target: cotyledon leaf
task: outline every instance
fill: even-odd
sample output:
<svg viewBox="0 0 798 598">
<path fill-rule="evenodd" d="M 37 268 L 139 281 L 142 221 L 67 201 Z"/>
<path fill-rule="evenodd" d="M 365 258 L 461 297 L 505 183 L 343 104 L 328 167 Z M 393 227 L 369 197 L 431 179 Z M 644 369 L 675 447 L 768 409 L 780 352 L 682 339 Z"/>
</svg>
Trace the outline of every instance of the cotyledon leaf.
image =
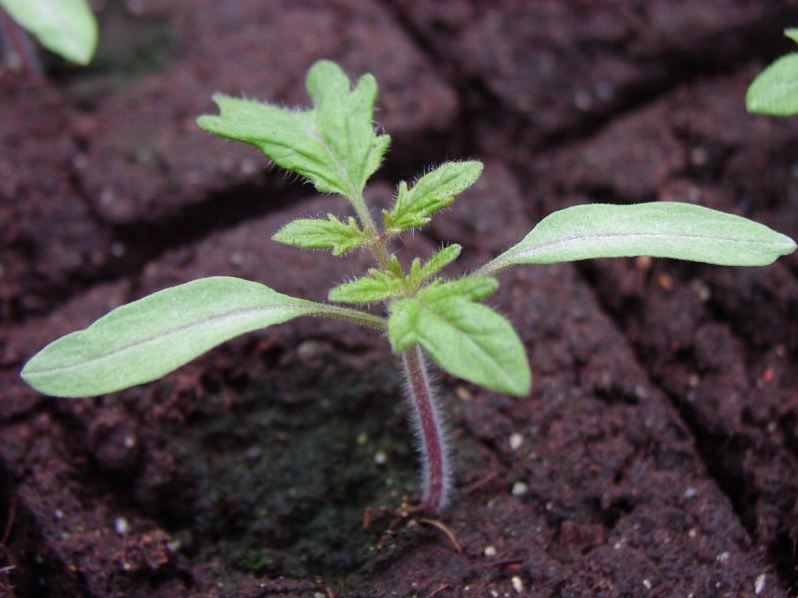
<svg viewBox="0 0 798 598">
<path fill-rule="evenodd" d="M 212 348 L 238 335 L 284 322 L 300 316 L 322 316 L 347 320 L 379 328 L 385 327 L 381 318 L 357 311 L 289 297 L 258 283 L 236 278 L 219 276 L 201 279 L 163 290 L 113 310 L 87 328 L 67 335 L 51 343 L 30 360 L 21 373 L 24 380 L 34 388 L 46 394 L 63 397 L 97 396 L 154 380 L 174 370 Z"/>
<path fill-rule="evenodd" d="M 690 204 L 675 202 L 652 202 L 631 205 L 590 204 L 571 207 L 554 213 L 541 220 L 523 240 L 478 270 L 477 275 L 489 275 L 509 266 L 524 264 L 545 264 L 594 258 L 640 256 L 664 257 L 731 266 L 763 266 L 771 263 L 780 256 L 792 253 L 797 246 L 793 240 L 761 224 L 742 217 Z"/>
<path fill-rule="evenodd" d="M 6 9 L 16 22 L 34 35 L 45 47 L 72 62 L 83 65 L 89 63 L 96 49 L 98 36 L 97 22 L 87 1 L 83 0 L 0 0 L 0 5 Z"/>
</svg>

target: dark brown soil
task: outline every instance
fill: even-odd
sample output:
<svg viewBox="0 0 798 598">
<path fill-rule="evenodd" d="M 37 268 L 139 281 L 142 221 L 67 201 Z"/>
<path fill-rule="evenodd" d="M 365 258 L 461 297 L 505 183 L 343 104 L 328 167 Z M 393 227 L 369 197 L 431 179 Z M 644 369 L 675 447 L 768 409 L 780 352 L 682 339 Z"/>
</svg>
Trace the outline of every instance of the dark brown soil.
<svg viewBox="0 0 798 598">
<path fill-rule="evenodd" d="M 103 398 L 65 401 L 38 396 L 17 379 L 22 362 L 45 344 L 135 297 L 201 276 L 227 274 L 262 281 L 282 292 L 321 300 L 333 285 L 370 265 L 365 254 L 349 260 L 286 248 L 268 239 L 280 225 L 300 215 L 346 213 L 346 206 L 274 170 L 255 151 L 203 135 L 192 122 L 218 90 L 289 103 L 306 103 L 302 83 L 307 66 L 322 57 L 339 60 L 351 74 L 374 71 L 382 88 L 378 119 L 395 138 L 388 164 L 368 193 L 376 204 L 389 202 L 392 184 L 446 158 L 477 157 L 487 162 L 482 180 L 400 251 L 404 259 L 449 240 L 465 246 L 461 270 L 471 269 L 520 238 L 548 212 L 579 202 L 687 201 L 744 214 L 798 237 L 798 120 L 751 117 L 744 112 L 744 90 L 756 71 L 790 46 L 779 32 L 798 20 L 796 5 L 779 1 L 475 2 L 133 0 L 106 3 L 101 13 L 105 41 L 93 68 L 74 72 L 54 62 L 47 83 L 37 88 L 9 71 L 0 80 L 0 400 L 0 596 L 364 596 L 788 596 L 798 592 L 798 340 L 798 259 L 795 255 L 768 268 L 737 270 L 647 259 L 587 262 L 506 272 L 492 305 L 512 319 L 526 344 L 535 376 L 533 394 L 518 401 L 440 375 L 439 384 L 456 460 L 454 504 L 437 520 L 404 509 L 417 497 L 417 463 L 396 361 L 382 336 L 334 322 L 299 321 L 232 341 L 157 383 Z"/>
</svg>

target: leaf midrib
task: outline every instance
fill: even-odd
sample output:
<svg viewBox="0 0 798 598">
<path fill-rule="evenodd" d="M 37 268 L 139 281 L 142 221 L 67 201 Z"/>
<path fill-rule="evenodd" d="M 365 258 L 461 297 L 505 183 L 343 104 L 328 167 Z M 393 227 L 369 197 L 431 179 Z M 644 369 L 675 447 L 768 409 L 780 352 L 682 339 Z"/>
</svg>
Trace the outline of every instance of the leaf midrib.
<svg viewBox="0 0 798 598">
<path fill-rule="evenodd" d="M 199 320 L 194 321 L 116 348 L 101 355 L 87 359 L 71 364 L 29 371 L 26 373 L 34 375 L 49 374 L 68 371 L 97 363 L 120 354 L 164 339 L 170 336 L 179 334 L 195 327 L 213 325 L 222 321 L 238 319 L 259 313 L 267 313 L 279 310 L 298 310 L 300 315 L 310 315 L 316 311 L 309 306 L 285 306 L 276 305 L 238 309 Z M 81 333 L 89 333 L 91 328 L 84 329 Z"/>
<path fill-rule="evenodd" d="M 678 233 L 600 233 L 587 235 L 576 235 L 551 241 L 543 242 L 528 248 L 519 248 L 516 255 L 528 256 L 557 246 L 580 241 L 598 240 L 618 238 L 632 238 L 636 237 L 647 238 L 674 238 L 710 241 L 722 241 L 737 244 L 754 244 L 776 246 L 775 241 L 756 239 L 740 239 L 722 236 Z"/>
</svg>

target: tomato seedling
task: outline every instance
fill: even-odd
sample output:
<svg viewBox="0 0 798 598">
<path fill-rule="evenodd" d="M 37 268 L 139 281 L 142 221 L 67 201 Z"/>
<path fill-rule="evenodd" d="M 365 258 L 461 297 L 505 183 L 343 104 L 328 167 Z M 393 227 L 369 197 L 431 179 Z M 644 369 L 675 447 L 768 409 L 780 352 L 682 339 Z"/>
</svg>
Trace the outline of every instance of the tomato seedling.
<svg viewBox="0 0 798 598">
<path fill-rule="evenodd" d="M 742 217 L 684 203 L 658 202 L 628 205 L 589 204 L 571 207 L 545 217 L 524 239 L 471 274 L 455 280 L 445 279 L 439 274 L 460 255 L 460 245 L 446 246 L 425 261 L 417 257 L 403 266 L 393 249 L 396 237 L 424 225 L 478 179 L 483 167 L 479 161 L 446 162 L 410 184 L 400 182 L 393 206 L 377 220 L 364 199 L 364 188 L 388 149 L 390 137 L 376 132 L 372 116 L 378 88 L 372 75 L 363 75 L 353 88 L 342 68 L 323 60 L 310 69 L 306 85 L 314 106 L 306 110 L 295 110 L 222 95 L 214 97 L 221 114 L 202 116 L 197 123 L 208 132 L 254 145 L 278 165 L 311 181 L 319 192 L 343 195 L 356 213 L 350 218 L 301 219 L 288 223 L 273 236 L 275 241 L 301 248 L 327 249 L 340 256 L 359 249 L 372 253 L 376 266 L 357 279 L 336 286 L 329 291 L 329 304 L 286 296 L 257 282 L 228 277 L 204 278 L 166 289 L 116 309 L 87 328 L 56 340 L 32 358 L 21 372 L 24 379 L 41 392 L 60 397 L 79 397 L 103 394 L 155 380 L 232 337 L 303 316 L 334 318 L 386 331 L 393 351 L 401 357 L 422 458 L 423 482 L 422 507 L 437 512 L 448 503 L 451 485 L 448 451 L 435 396 L 431 390 L 425 354 L 448 373 L 492 390 L 522 397 L 530 392 L 532 377 L 523 345 L 510 322 L 483 302 L 499 288 L 494 275 L 508 267 L 530 264 L 547 264 L 592 258 L 648 255 L 736 266 L 764 266 L 797 247 L 790 238 Z M 386 317 L 338 304 L 362 305 L 383 304 Z"/>
</svg>

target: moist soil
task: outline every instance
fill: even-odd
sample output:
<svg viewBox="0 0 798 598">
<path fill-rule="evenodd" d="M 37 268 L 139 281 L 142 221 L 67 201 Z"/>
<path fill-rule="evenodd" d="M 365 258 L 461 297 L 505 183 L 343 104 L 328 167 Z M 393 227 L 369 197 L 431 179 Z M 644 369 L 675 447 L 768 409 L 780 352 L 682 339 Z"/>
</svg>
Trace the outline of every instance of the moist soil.
<svg viewBox="0 0 798 598">
<path fill-rule="evenodd" d="M 0 73 L 0 401 L 0 596 L 314 597 L 433 596 L 790 596 L 798 592 L 798 384 L 798 258 L 791 256 L 767 268 L 731 269 L 648 259 L 606 260 L 506 271 L 491 305 L 515 322 L 534 371 L 533 393 L 522 400 L 499 395 L 437 373 L 455 465 L 453 503 L 441 516 L 418 513 L 417 456 L 397 363 L 383 336 L 335 322 L 297 321 L 232 341 L 158 382 L 98 399 L 57 400 L 39 396 L 17 378 L 22 363 L 51 339 L 86 325 L 113 307 L 167 286 L 214 274 L 259 280 L 282 292 L 315 299 L 370 265 L 366 254 L 347 260 L 278 245 L 268 238 L 283 224 L 302 215 L 347 214 L 346 205 L 276 171 L 254 150 L 208 137 L 194 126 L 195 115 L 213 110 L 209 97 L 218 90 L 294 105 L 307 103 L 302 87 L 307 66 L 321 57 L 340 61 L 352 75 L 373 71 L 382 87 L 376 117 L 394 138 L 388 161 L 366 193 L 375 206 L 387 206 L 397 180 L 413 178 L 431 162 L 471 156 L 487 163 L 483 178 L 421 232 L 394 248 L 404 262 L 449 241 L 464 245 L 459 271 L 471 270 L 523 236 L 545 213 L 583 202 L 687 201 L 752 217 L 798 238 L 798 120 L 747 116 L 743 100 L 748 82 L 774 57 L 791 50 L 780 31 L 798 19 L 796 5 L 784 2 L 558 1 L 447 2 L 146 0 L 105 3 L 100 12 L 104 41 L 93 67 L 79 72 L 44 56 L 48 77 L 38 84 L 11 68 Z"/>
</svg>

